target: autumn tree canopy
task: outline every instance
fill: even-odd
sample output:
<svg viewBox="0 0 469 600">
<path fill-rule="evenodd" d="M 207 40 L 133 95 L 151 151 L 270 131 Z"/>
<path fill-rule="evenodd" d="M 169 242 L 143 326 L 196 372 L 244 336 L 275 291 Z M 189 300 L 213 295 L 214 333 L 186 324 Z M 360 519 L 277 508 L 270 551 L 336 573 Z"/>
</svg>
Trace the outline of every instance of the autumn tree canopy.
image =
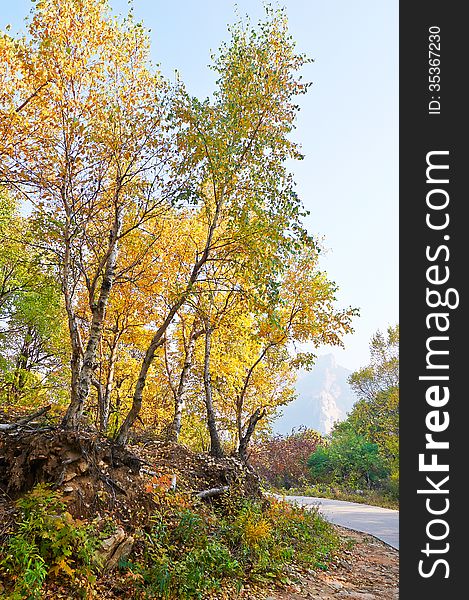
<svg viewBox="0 0 469 600">
<path fill-rule="evenodd" d="M 2 401 L 39 403 L 44 393 L 63 415 L 62 426 L 76 428 L 91 423 L 124 445 L 134 425 L 151 427 L 164 437 L 206 447 L 218 456 L 229 449 L 245 456 L 254 433 L 267 428 L 278 407 L 292 399 L 296 366 L 314 363 L 314 349 L 323 344 L 341 345 L 356 310 L 336 308 L 336 286 L 319 267 L 319 246 L 301 224 L 305 213 L 289 168 L 292 159 L 302 159 L 299 146 L 293 141 L 298 97 L 309 89 L 299 74 L 307 59 L 296 52 L 284 12 L 267 9 L 265 17 L 258 25 L 236 23 L 211 63 L 218 79 L 210 99 L 194 98 L 180 80 L 171 85 L 149 61 L 150 41 L 146 29 L 131 16 L 114 18 L 105 0 L 43 0 L 35 4 L 27 37 L 19 39 L 3 32 L 0 37 L 0 233 L 3 244 L 0 267 Z M 297 353 L 298 343 L 313 350 Z M 14 332 L 7 345 L 5 332 Z"/>
</svg>

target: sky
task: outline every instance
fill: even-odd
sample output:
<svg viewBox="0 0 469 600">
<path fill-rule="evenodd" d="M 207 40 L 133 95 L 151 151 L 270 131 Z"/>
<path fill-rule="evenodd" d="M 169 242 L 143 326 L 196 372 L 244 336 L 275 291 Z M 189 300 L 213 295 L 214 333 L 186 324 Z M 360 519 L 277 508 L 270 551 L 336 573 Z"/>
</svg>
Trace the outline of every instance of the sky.
<svg viewBox="0 0 469 600">
<path fill-rule="evenodd" d="M 320 348 L 318 354 L 333 353 L 338 364 L 354 371 L 369 362 L 369 340 L 374 333 L 398 322 L 398 0 L 286 0 L 280 4 L 286 7 L 291 32 L 298 50 L 315 60 L 303 69 L 303 78 L 313 83 L 307 94 L 297 100 L 301 108 L 294 139 L 301 144 L 305 160 L 290 165 L 297 184 L 297 192 L 310 213 L 305 222 L 310 233 L 320 236 L 327 250 L 319 265 L 339 287 L 337 298 L 339 307 L 351 306 L 360 308 L 360 317 L 354 320 L 355 332 L 344 337 L 345 349 Z M 222 41 L 229 39 L 226 25 L 247 14 L 255 21 L 264 14 L 263 5 L 259 0 L 240 0 L 235 4 L 230 0 L 133 0 L 134 14 L 151 31 L 152 57 L 166 76 L 172 77 L 176 68 L 191 94 L 204 98 L 213 92 L 215 76 L 208 67 L 211 53 L 217 49 Z M 0 0 L 0 30 L 10 23 L 12 33 L 25 30 L 24 20 L 33 5 L 30 0 Z M 129 7 L 127 0 L 108 0 L 115 13 L 126 13 Z"/>
</svg>

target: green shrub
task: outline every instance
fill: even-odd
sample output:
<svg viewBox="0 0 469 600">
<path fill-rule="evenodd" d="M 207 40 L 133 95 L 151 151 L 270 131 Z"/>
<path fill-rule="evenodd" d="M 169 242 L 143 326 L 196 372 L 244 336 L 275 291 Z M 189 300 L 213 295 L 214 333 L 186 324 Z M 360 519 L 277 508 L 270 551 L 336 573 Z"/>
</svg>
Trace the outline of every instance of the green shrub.
<svg viewBox="0 0 469 600">
<path fill-rule="evenodd" d="M 206 598 L 208 594 L 227 587 L 232 588 L 234 595 L 245 583 L 256 582 L 286 581 L 285 567 L 294 563 L 309 568 L 326 568 L 339 546 L 339 540 L 331 525 L 322 519 L 315 510 L 307 510 L 274 500 L 268 505 L 257 501 L 229 497 L 214 506 L 163 512 L 155 516 L 152 530 L 143 536 L 144 548 L 141 563 L 127 566 L 141 577 L 141 585 L 136 597 L 143 598 L 179 599 Z"/>
<path fill-rule="evenodd" d="M 152 530 L 144 536 L 143 568 L 138 564 L 130 568 L 141 572 L 144 584 L 144 592 L 148 598 L 204 598 L 204 592 L 219 590 L 223 579 L 236 577 L 239 565 L 222 541 L 209 535 L 209 528 L 200 514 L 189 509 L 185 509 L 171 513 L 164 512 L 155 516 Z"/>
<path fill-rule="evenodd" d="M 393 493 L 393 490 L 388 488 L 387 481 L 381 489 L 350 490 L 335 484 L 318 483 L 303 486 L 300 488 L 293 488 L 276 490 L 279 494 L 284 495 L 307 496 L 321 498 L 328 498 L 358 503 L 362 503 L 385 508 L 395 509 L 399 509 L 398 494 Z"/>
<path fill-rule="evenodd" d="M 91 566 L 93 555 L 97 543 L 89 527 L 72 517 L 61 500 L 59 494 L 45 485 L 38 485 L 30 492 L 17 501 L 18 518 L 15 530 L 7 539 L 1 548 L 3 557 L 0 561 L 0 571 L 7 576 L 9 582 L 15 579 L 15 586 L 8 598 L 15 599 L 33 599 L 40 598 L 42 588 L 47 576 L 66 576 L 77 582 L 83 574 L 88 583 L 93 581 Z"/>
<path fill-rule="evenodd" d="M 363 436 L 356 434 L 351 427 L 347 426 L 342 423 L 332 432 L 330 442 L 327 446 L 316 449 L 309 458 L 307 463 L 314 481 L 332 483 L 336 482 L 350 489 L 364 487 L 368 489 L 372 489 L 383 485 L 390 473 L 385 460 L 380 454 L 378 445 L 371 442 Z"/>
</svg>

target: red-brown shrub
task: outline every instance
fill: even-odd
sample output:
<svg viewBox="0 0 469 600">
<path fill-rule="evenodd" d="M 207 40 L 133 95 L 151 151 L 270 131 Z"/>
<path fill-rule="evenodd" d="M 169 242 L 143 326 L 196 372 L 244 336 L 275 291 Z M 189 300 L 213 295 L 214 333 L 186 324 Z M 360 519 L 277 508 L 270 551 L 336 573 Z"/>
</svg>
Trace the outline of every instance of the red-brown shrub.
<svg viewBox="0 0 469 600">
<path fill-rule="evenodd" d="M 319 433 L 311 429 L 301 428 L 285 436 L 278 435 L 262 442 L 253 445 L 249 459 L 250 464 L 255 468 L 259 476 L 275 486 L 288 488 L 298 486 L 305 482 L 310 477 L 307 465 L 307 460 L 317 447 L 323 443 L 323 438 Z"/>
</svg>

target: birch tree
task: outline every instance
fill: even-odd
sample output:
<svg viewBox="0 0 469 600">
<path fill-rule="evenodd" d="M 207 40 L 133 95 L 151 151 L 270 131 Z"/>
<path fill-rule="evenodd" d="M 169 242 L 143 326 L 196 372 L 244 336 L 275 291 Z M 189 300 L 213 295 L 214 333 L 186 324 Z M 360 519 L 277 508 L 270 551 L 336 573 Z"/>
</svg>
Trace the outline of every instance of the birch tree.
<svg viewBox="0 0 469 600">
<path fill-rule="evenodd" d="M 1 172 L 8 189 L 31 204 L 44 249 L 55 263 L 65 301 L 71 345 L 71 401 L 63 421 L 64 426 L 78 427 L 92 384 L 106 311 L 118 273 L 129 267 L 119 262 L 120 244 L 129 233 L 165 213 L 170 207 L 174 192 L 181 184 L 181 179 L 173 179 L 169 172 L 178 168 L 167 120 L 170 90 L 160 74 L 149 66 L 147 34 L 140 23 L 135 23 L 130 16 L 121 22 L 110 15 L 106 2 L 94 0 L 45 0 L 36 5 L 29 29 L 30 40 L 7 47 L 11 74 L 4 77 L 12 86 L 26 74 L 30 85 L 21 84 L 17 103 L 30 94 L 31 100 L 20 103 L 21 111 L 9 107 L 10 128 L 21 133 L 19 141 L 2 156 Z M 85 289 L 88 298 L 89 321 L 84 324 L 78 321 L 76 311 L 77 295 Z M 40 90 L 40 81 L 47 82 L 47 92 Z"/>
<path fill-rule="evenodd" d="M 282 258 L 279 245 L 287 252 L 302 231 L 299 221 L 302 211 L 300 202 L 293 190 L 293 181 L 285 166 L 286 158 L 299 158 L 298 148 L 288 137 L 293 129 L 297 108 L 293 97 L 305 92 L 308 86 L 300 81 L 297 72 L 306 61 L 304 57 L 295 53 L 293 43 L 288 34 L 285 14 L 268 11 L 267 18 L 256 27 L 238 25 L 232 28 L 230 42 L 223 45 L 212 67 L 219 77 L 213 100 L 200 101 L 187 95 L 180 98 L 174 109 L 179 145 L 184 152 L 191 148 L 193 182 L 186 188 L 186 195 L 198 206 L 205 223 L 205 232 L 195 254 L 195 259 L 188 268 L 186 277 L 147 349 L 133 396 L 133 403 L 117 437 L 118 443 L 125 443 L 130 429 L 140 412 L 147 375 L 156 350 L 162 345 L 165 333 L 178 311 L 197 290 L 197 285 L 205 266 L 217 248 L 230 243 L 220 232 L 227 233 L 221 224 L 229 221 L 233 240 L 242 232 L 242 225 L 256 219 L 270 227 L 271 267 L 274 272 Z M 249 242 L 254 245 L 257 239 L 251 238 Z"/>
</svg>

